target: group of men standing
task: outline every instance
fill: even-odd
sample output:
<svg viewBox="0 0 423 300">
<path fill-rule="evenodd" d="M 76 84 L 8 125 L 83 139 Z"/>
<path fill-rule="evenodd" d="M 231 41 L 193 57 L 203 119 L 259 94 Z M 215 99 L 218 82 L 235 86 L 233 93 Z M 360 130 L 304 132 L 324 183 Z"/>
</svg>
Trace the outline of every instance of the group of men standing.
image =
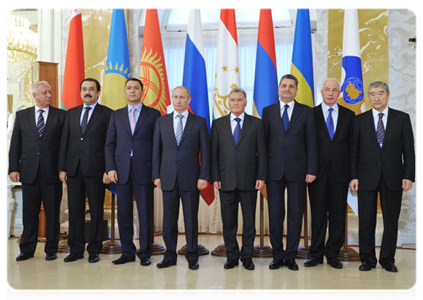
<svg viewBox="0 0 423 300">
<path fill-rule="evenodd" d="M 9 176 L 13 182 L 21 181 L 23 189 L 23 216 L 24 228 L 17 262 L 33 257 L 37 241 L 38 216 L 42 200 L 46 211 L 47 229 L 46 260 L 56 260 L 59 231 L 59 212 L 63 183 L 67 184 L 68 192 L 70 253 L 65 259 L 65 263 L 84 258 L 85 243 L 84 230 L 86 196 L 90 207 L 91 233 L 87 249 L 90 264 L 100 261 L 105 184 L 115 182 L 118 196 L 118 222 L 123 254 L 112 263 L 121 264 L 134 261 L 137 255 L 143 267 L 151 264 L 153 190 L 156 185 L 163 191 L 163 237 L 166 248 L 163 260 L 157 264 L 157 268 L 166 268 L 177 264 L 176 250 L 178 231 L 179 198 L 182 200 L 187 246 L 186 258 L 190 270 L 198 270 L 198 220 L 199 192 L 206 188 L 209 181 L 219 190 L 226 256 L 225 270 L 237 267 L 240 258 L 245 269 L 254 271 L 253 254 L 257 192 L 267 184 L 270 237 L 273 259 L 268 268 L 274 270 L 286 265 L 291 270 L 299 270 L 295 260 L 300 240 L 307 185 L 309 190 L 312 218 L 311 258 L 305 262 L 305 268 L 323 264 L 324 255 L 332 268 L 341 269 L 342 265 L 338 258 L 344 239 L 348 187 L 358 192 L 359 213 L 360 271 L 367 271 L 376 267 L 375 240 L 377 196 L 380 192 L 384 229 L 379 263 L 388 271 L 397 272 L 394 260 L 402 193 L 411 189 L 415 174 L 414 140 L 409 115 L 388 107 L 390 92 L 385 82 L 375 82 L 370 85 L 368 93 L 372 109 L 356 118 L 353 112 L 337 104 L 341 86 L 336 79 L 326 79 L 322 88 L 323 103 L 313 109 L 294 100 L 298 90 L 298 79 L 289 74 L 282 77 L 278 89 L 280 101 L 263 109 L 262 120 L 244 113 L 247 102 L 245 91 L 239 88 L 231 90 L 229 97 L 230 114 L 213 121 L 210 138 L 205 118 L 189 113 L 190 92 L 185 86 L 176 87 L 172 93 L 174 112 L 161 117 L 158 111 L 142 104 L 143 84 L 139 79 L 131 78 L 125 84 L 125 94 L 129 105 L 115 111 L 99 104 L 100 83 L 90 77 L 81 82 L 80 88 L 83 104 L 66 112 L 51 106 L 51 88 L 47 82 L 39 82 L 31 89 L 36 106 L 17 112 L 9 154 Z M 139 252 L 133 242 L 133 194 L 136 202 L 140 224 Z M 236 242 L 239 202 L 242 210 L 243 222 L 242 247 Z M 285 213 L 287 221 L 287 235 L 285 248 L 283 242 Z M 285 209 L 285 189 L 287 189 L 287 205 Z"/>
</svg>

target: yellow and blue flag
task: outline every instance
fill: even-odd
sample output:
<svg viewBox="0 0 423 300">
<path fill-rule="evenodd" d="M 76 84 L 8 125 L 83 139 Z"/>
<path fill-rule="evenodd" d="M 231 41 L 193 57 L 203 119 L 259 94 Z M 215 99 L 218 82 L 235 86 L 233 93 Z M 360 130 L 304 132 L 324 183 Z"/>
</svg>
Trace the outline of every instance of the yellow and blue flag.
<svg viewBox="0 0 423 300">
<path fill-rule="evenodd" d="M 103 86 L 103 90 L 101 103 L 114 110 L 123 107 L 127 104 L 127 100 L 124 95 L 124 87 L 127 79 L 131 78 L 131 71 L 128 41 L 124 10 L 122 9 L 114 9 L 112 15 L 107 61 L 105 76 Z"/>
<path fill-rule="evenodd" d="M 308 9 L 298 9 L 295 28 L 295 33 L 293 51 L 291 69 L 291 74 L 298 78 L 298 92 L 295 100 L 300 103 L 305 104 L 311 107 L 314 107 L 314 86 L 313 63 L 311 35 L 310 17 Z"/>
</svg>

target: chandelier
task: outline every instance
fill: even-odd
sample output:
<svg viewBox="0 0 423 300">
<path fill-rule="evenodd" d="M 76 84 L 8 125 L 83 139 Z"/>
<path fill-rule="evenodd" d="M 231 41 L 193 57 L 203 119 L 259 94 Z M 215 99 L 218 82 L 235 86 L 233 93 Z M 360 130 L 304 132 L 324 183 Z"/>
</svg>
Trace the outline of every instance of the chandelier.
<svg viewBox="0 0 423 300">
<path fill-rule="evenodd" d="M 30 23 L 28 20 L 15 15 L 14 16 L 13 12 L 9 14 L 7 22 L 8 22 L 8 33 L 7 40 L 8 44 L 7 49 L 7 58 L 8 62 L 24 62 L 28 61 L 31 62 L 36 61 L 37 55 L 37 48 L 38 34 L 30 29 Z"/>
</svg>

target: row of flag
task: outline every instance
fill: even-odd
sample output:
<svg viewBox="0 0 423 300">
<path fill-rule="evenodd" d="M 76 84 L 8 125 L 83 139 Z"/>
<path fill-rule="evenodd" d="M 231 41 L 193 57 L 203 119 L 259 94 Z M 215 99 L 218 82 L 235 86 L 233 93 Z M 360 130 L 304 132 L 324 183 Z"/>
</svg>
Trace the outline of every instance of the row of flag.
<svg viewBox="0 0 423 300">
<path fill-rule="evenodd" d="M 171 104 L 157 9 L 147 9 L 146 15 L 139 77 L 144 84 L 143 104 L 158 109 L 162 115 L 167 114 L 167 107 Z M 228 97 L 230 90 L 240 86 L 240 74 L 238 56 L 238 44 L 235 13 L 235 9 L 222 9 L 220 15 L 213 101 L 213 119 L 229 114 Z M 123 89 L 125 80 L 132 77 L 124 9 L 114 9 L 112 16 L 107 62 L 101 103 L 115 110 L 126 105 Z M 203 44 L 200 9 L 190 10 L 186 41 L 183 80 L 182 85 L 187 87 L 191 93 L 190 112 L 206 118 L 210 130 L 209 105 Z M 272 14 L 270 9 L 260 9 L 254 88 L 254 115 L 260 117 L 264 107 L 278 102 L 278 83 Z M 360 51 L 357 10 L 346 10 L 344 21 L 344 36 L 341 86 L 342 94 L 339 103 L 354 110 L 358 114 L 364 100 Z M 314 86 L 312 44 L 309 9 L 298 9 L 296 20 L 291 72 L 299 81 L 296 101 L 314 107 Z M 62 97 L 62 104 L 66 110 L 83 103 L 79 94 L 79 84 L 85 78 L 81 10 L 73 10 L 70 25 Z M 214 191 L 211 185 L 200 194 L 209 206 L 214 201 Z"/>
</svg>

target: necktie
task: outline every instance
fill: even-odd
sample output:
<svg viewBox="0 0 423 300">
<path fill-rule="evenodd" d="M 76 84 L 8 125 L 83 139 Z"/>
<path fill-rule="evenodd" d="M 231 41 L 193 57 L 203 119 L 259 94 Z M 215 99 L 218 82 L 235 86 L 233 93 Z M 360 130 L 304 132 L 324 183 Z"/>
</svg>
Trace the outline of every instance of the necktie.
<svg viewBox="0 0 423 300">
<path fill-rule="evenodd" d="M 326 124 L 331 141 L 332 139 L 333 141 L 334 131 L 334 122 L 332 116 L 333 108 L 329 108 L 329 113 L 326 122 Z"/>
<path fill-rule="evenodd" d="M 179 114 L 178 113 L 177 118 L 179 118 L 179 121 L 176 132 L 176 136 L 175 136 L 178 147 L 183 133 L 183 125 L 182 120 L 184 117 L 183 115 Z"/>
<path fill-rule="evenodd" d="M 44 112 L 44 110 L 40 109 L 38 110 L 39 114 L 37 122 L 37 129 L 40 137 L 42 136 L 44 129 L 45 126 L 43 114 Z"/>
<path fill-rule="evenodd" d="M 237 123 L 237 125 L 236 126 L 233 134 L 235 143 L 236 145 L 238 144 L 238 140 L 241 132 L 241 128 L 240 123 L 241 119 L 240 118 L 236 118 L 234 119 Z"/>
<path fill-rule="evenodd" d="M 81 125 L 81 133 L 84 134 L 88 124 L 89 109 L 90 111 L 91 107 L 85 107 L 85 111 L 83 117 Z"/>
<path fill-rule="evenodd" d="M 286 132 L 289 126 L 289 120 L 288 113 L 289 105 L 287 104 L 285 104 L 285 108 L 282 118 L 282 120 L 285 132 Z"/>
<path fill-rule="evenodd" d="M 379 113 L 379 119 L 377 125 L 377 136 L 378 140 L 381 145 L 383 144 L 385 134 L 385 130 L 382 119 L 384 115 L 383 113 Z"/>
<path fill-rule="evenodd" d="M 134 134 L 136 123 L 136 116 L 135 114 L 136 110 L 134 106 L 132 109 L 131 107 L 131 111 L 130 124 L 132 136 Z"/>
</svg>

